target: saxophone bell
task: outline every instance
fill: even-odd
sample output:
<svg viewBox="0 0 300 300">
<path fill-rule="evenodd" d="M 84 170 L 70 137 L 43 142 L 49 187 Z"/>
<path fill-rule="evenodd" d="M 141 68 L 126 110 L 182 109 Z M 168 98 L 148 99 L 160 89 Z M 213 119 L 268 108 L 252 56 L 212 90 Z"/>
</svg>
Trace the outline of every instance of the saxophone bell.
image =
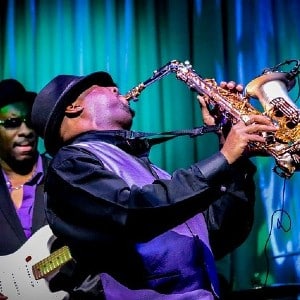
<svg viewBox="0 0 300 300">
<path fill-rule="evenodd" d="M 259 76 L 249 82 L 245 89 L 246 97 L 251 97 L 259 100 L 263 108 L 266 115 L 278 122 L 283 118 L 286 126 L 291 129 L 298 125 L 300 118 L 299 109 L 291 99 L 287 93 L 295 86 L 295 77 L 299 72 L 299 64 L 297 64 L 297 72 L 296 67 L 289 72 L 281 72 L 277 70 L 267 69 Z"/>
</svg>

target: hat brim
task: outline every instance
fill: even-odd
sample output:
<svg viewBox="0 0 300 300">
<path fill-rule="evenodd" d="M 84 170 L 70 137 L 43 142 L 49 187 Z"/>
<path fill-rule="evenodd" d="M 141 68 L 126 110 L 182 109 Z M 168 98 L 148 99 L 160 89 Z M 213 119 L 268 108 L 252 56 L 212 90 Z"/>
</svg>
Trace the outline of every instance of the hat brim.
<svg viewBox="0 0 300 300">
<path fill-rule="evenodd" d="M 70 85 L 59 98 L 53 108 L 45 128 L 44 141 L 46 150 L 50 155 L 54 155 L 57 151 L 63 144 L 62 140 L 60 139 L 59 132 L 62 121 L 65 115 L 65 110 L 66 106 L 70 104 L 76 100 L 80 94 L 86 90 L 93 85 L 97 85 L 106 87 L 111 86 L 116 86 L 109 74 L 105 72 L 96 72 L 89 75 L 81 77 L 73 84 Z"/>
<path fill-rule="evenodd" d="M 37 93 L 33 92 L 27 91 L 25 95 L 25 98 L 26 102 L 32 105 L 34 102 L 35 98 L 37 95 Z"/>
<path fill-rule="evenodd" d="M 37 93 L 28 91 L 26 91 L 22 94 L 16 95 L 17 96 L 12 95 L 4 96 L 6 95 L 1 95 L 0 98 L 0 108 L 1 108 L 7 105 L 19 102 L 24 102 L 31 106 L 33 105 L 35 97 L 36 97 Z"/>
<path fill-rule="evenodd" d="M 11 78 L 7 78 L 9 79 L 4 79 L 0 81 L 0 106 L 1 108 L 7 105 L 12 104 L 19 102 L 27 103 L 27 104 L 32 106 L 32 105 L 37 94 L 35 92 L 31 91 L 27 91 L 24 86 L 20 82 L 15 79 Z"/>
</svg>

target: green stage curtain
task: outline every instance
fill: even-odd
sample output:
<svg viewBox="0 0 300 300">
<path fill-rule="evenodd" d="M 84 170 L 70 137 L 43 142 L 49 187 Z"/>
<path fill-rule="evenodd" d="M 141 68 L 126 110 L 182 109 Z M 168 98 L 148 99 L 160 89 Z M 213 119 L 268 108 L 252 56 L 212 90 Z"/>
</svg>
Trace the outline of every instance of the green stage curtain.
<svg viewBox="0 0 300 300">
<path fill-rule="evenodd" d="M 196 72 L 204 78 L 214 78 L 217 82 L 233 80 L 246 85 L 266 68 L 290 59 L 300 59 L 300 1 L 294 0 L 117 0 L 0 0 L 0 79 L 15 78 L 21 81 L 27 89 L 38 91 L 53 77 L 60 74 L 84 75 L 100 70 L 109 71 L 123 93 L 152 76 L 153 72 L 172 60 L 189 61 Z M 299 193 L 300 176 L 296 172 L 291 179 L 285 180 L 273 172 L 274 161 L 272 157 L 252 158 L 257 167 L 257 195 L 255 224 L 249 237 L 238 249 L 218 263 L 221 272 L 236 290 L 246 289 L 266 284 L 277 284 L 296 283 L 300 280 L 299 255 L 300 244 Z M 159 132 L 191 128 L 203 125 L 195 93 L 172 73 L 147 87 L 139 97 L 139 101 L 132 104 L 136 112 L 133 129 L 142 131 Z M 218 150 L 216 136 L 212 133 L 195 138 L 183 137 L 155 146 L 151 157 L 154 162 L 171 172 L 177 168 L 189 166 L 193 161 L 204 158 Z M 295 101 L 299 88 L 297 84 L 288 94 Z M 256 107 L 260 110 L 260 103 L 252 98 Z M 43 141 L 39 145 L 43 152 Z"/>
</svg>

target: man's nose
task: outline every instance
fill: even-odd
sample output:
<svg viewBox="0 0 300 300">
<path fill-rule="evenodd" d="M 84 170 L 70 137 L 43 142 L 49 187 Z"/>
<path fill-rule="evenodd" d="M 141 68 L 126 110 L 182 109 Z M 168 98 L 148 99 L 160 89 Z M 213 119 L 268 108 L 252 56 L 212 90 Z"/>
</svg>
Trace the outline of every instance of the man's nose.
<svg viewBox="0 0 300 300">
<path fill-rule="evenodd" d="M 23 132 L 28 134 L 32 134 L 34 131 L 28 124 L 26 121 L 23 121 L 20 126 L 19 128 L 19 132 Z"/>
</svg>

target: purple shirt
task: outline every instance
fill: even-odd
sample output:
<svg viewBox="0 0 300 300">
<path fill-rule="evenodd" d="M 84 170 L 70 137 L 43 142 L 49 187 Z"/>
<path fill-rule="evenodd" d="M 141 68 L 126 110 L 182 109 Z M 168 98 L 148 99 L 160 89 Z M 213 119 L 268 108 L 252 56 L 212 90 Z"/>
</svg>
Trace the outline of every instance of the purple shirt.
<svg viewBox="0 0 300 300">
<path fill-rule="evenodd" d="M 32 232 L 32 220 L 35 195 L 37 184 L 39 184 L 41 181 L 43 177 L 43 169 L 41 156 L 39 156 L 38 159 L 36 168 L 33 175 L 31 179 L 24 184 L 23 189 L 23 199 L 20 208 L 16 209 L 16 211 L 18 215 L 23 228 L 25 234 L 28 239 L 31 236 Z M 8 181 L 6 174 L 2 171 L 4 175 L 6 181 Z"/>
</svg>

